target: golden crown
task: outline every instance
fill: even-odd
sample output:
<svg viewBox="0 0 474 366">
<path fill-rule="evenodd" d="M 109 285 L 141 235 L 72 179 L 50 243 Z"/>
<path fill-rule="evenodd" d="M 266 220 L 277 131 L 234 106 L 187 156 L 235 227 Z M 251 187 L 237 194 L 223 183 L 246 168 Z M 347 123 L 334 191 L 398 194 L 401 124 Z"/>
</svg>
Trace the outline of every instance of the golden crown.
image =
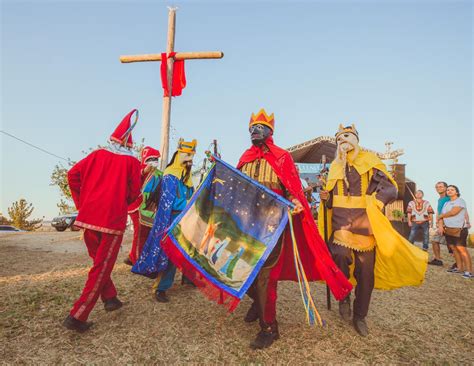
<svg viewBox="0 0 474 366">
<path fill-rule="evenodd" d="M 257 124 L 261 124 L 266 126 L 270 128 L 273 132 L 274 128 L 274 115 L 273 113 L 269 116 L 263 108 L 256 114 L 252 114 L 250 119 L 249 126 L 250 127 Z"/>
<path fill-rule="evenodd" d="M 195 154 L 196 153 L 197 141 L 198 140 L 194 139 L 190 142 L 187 142 L 182 138 L 181 137 L 178 143 L 178 148 L 176 149 L 180 152 L 185 153 Z"/>
</svg>

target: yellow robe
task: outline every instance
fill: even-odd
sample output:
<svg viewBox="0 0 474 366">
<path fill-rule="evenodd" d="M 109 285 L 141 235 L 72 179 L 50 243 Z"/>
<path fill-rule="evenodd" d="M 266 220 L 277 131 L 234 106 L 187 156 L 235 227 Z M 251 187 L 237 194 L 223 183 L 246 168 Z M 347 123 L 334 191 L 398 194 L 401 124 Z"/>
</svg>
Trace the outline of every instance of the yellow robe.
<svg viewBox="0 0 474 366">
<path fill-rule="evenodd" d="M 387 290 L 408 286 L 418 286 L 423 283 L 428 261 L 428 254 L 410 243 L 395 230 L 388 219 L 381 211 L 383 203 L 376 199 L 376 193 L 365 196 L 366 202 L 366 210 L 376 243 L 376 259 L 374 272 L 375 278 L 375 288 Z M 348 163 L 356 169 L 359 174 L 363 174 L 374 168 L 383 172 L 396 185 L 393 179 L 383 163 L 376 155 L 370 152 L 360 151 L 356 158 L 352 159 L 351 151 L 348 155 Z M 339 179 L 344 179 L 344 165 L 339 162 L 333 162 L 331 165 L 325 190 L 331 191 Z M 320 232 L 324 234 L 324 204 L 322 203 L 319 210 L 318 225 Z M 327 220 L 328 238 L 332 230 L 331 226 L 332 216 L 332 209 L 327 209 Z M 353 266 L 351 266 L 351 276 L 350 280 L 355 286 L 356 282 L 353 274 Z"/>
</svg>

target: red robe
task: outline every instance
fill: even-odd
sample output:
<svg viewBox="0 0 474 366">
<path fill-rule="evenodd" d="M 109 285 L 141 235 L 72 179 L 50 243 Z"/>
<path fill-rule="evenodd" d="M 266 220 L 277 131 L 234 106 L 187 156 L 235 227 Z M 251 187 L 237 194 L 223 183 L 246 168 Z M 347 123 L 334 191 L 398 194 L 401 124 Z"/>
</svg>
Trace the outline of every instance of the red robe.
<svg viewBox="0 0 474 366">
<path fill-rule="evenodd" d="M 74 202 L 79 211 L 75 225 L 83 228 L 111 234 L 122 235 L 126 229 L 128 205 L 135 201 L 140 194 L 140 161 L 131 155 L 124 154 L 99 148 L 74 165 L 68 172 L 68 180 Z"/>
<path fill-rule="evenodd" d="M 237 166 L 239 170 L 244 164 L 249 163 L 259 158 L 265 159 L 271 166 L 286 189 L 292 196 L 300 201 L 304 208 L 303 212 L 293 216 L 294 231 L 301 260 L 308 280 L 313 281 L 324 280 L 337 300 L 342 300 L 350 293 L 352 286 L 344 275 L 333 261 L 326 244 L 319 234 L 317 227 L 312 216 L 310 207 L 304 195 L 300 179 L 291 155 L 285 150 L 275 145 L 271 136 L 264 142 L 270 151 L 264 152 L 261 147 L 253 146 L 244 152 Z M 279 280 L 286 280 L 297 281 L 291 237 L 288 232 L 285 239 L 279 261 L 284 261 Z M 289 232 L 289 226 L 285 229 Z"/>
</svg>

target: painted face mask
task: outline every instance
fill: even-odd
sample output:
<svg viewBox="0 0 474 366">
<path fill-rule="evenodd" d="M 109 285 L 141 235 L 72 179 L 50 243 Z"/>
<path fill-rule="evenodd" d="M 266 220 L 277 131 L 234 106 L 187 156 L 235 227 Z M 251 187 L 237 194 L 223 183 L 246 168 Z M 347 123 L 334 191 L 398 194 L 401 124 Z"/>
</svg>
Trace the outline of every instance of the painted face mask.
<svg viewBox="0 0 474 366">
<path fill-rule="evenodd" d="M 268 127 L 264 125 L 260 124 L 252 125 L 249 129 L 252 144 L 258 146 L 263 144 L 268 137 L 272 135 L 272 130 Z"/>
<path fill-rule="evenodd" d="M 350 133 L 344 133 L 339 135 L 337 139 L 337 143 L 338 149 L 340 153 L 346 153 L 358 147 L 358 140 L 357 138 L 354 134 Z"/>
<path fill-rule="evenodd" d="M 194 154 L 179 152 L 179 159 L 180 165 L 184 168 L 189 169 L 192 167 L 193 163 Z"/>
<path fill-rule="evenodd" d="M 159 162 L 158 159 L 153 158 L 149 158 L 148 160 L 147 158 L 146 165 L 149 166 L 156 168 L 159 166 Z"/>
</svg>

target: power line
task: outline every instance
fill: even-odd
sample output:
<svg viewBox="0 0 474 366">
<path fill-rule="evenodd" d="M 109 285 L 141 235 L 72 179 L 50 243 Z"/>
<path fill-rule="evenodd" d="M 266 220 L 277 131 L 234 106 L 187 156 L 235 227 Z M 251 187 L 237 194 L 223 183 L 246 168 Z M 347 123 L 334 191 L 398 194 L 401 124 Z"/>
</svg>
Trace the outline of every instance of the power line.
<svg viewBox="0 0 474 366">
<path fill-rule="evenodd" d="M 33 144 L 19 138 L 13 135 L 2 130 L 0 130 L 0 132 L 6 135 L 23 143 L 38 150 L 43 152 L 47 154 L 63 160 L 67 162 L 69 162 L 69 159 L 64 158 L 48 151 Z"/>
</svg>

